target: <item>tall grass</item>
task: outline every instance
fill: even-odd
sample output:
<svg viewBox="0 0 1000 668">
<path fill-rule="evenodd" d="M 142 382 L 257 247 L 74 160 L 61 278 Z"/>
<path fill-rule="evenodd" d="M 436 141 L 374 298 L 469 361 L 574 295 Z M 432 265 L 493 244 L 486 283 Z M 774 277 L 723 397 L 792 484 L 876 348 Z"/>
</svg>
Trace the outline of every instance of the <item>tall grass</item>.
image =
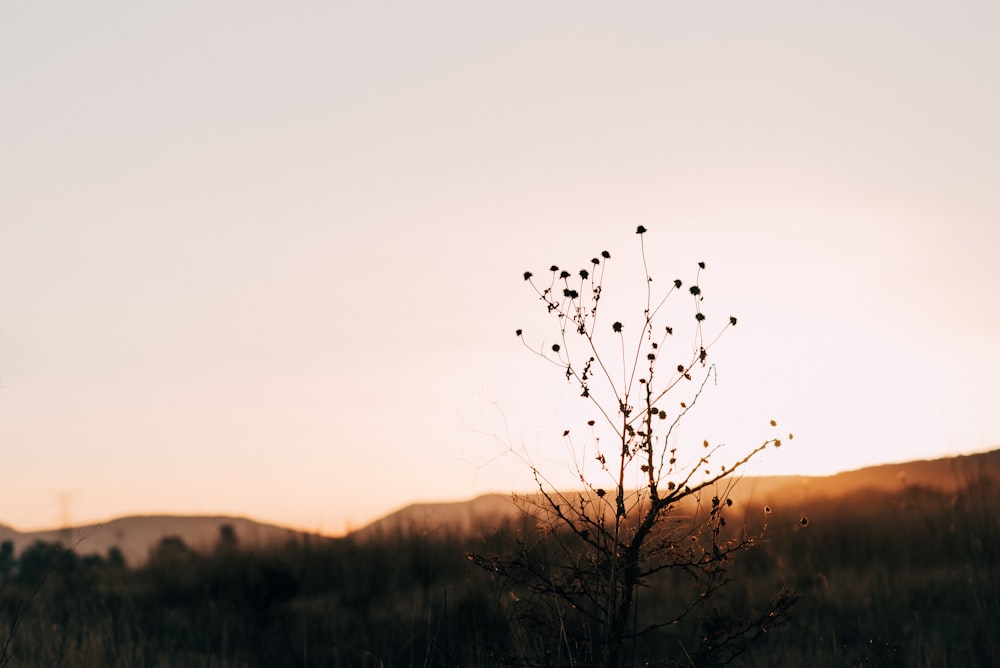
<svg viewBox="0 0 1000 668">
<path fill-rule="evenodd" d="M 317 540 L 249 552 L 231 544 L 206 554 L 188 550 L 178 541 L 166 541 L 145 566 L 129 569 L 119 560 L 80 556 L 45 544 L 22 553 L 0 586 L 0 645 L 7 639 L 12 620 L 19 621 L 0 666 L 232 666 L 386 666 L 500 666 L 538 638 L 511 623 L 512 599 L 496 591 L 484 572 L 466 558 L 467 551 L 498 550 L 514 544 L 525 525 L 485 526 L 477 536 L 398 534 L 367 542 Z M 814 499 L 807 504 L 809 526 L 801 526 L 800 506 L 773 499 L 766 542 L 738 555 L 730 571 L 733 580 L 711 603 L 720 613 L 737 615 L 758 605 L 778 580 L 801 595 L 792 619 L 733 660 L 733 666 L 1000 666 L 1000 526 L 993 510 L 1000 502 L 1000 490 L 993 480 L 969 474 L 957 493 L 910 486 L 893 493 L 871 492 L 833 499 Z M 684 638 L 680 628 L 642 641 L 661 665 L 685 665 Z M 670 601 L 672 584 L 665 579 L 639 591 L 651 614 Z M 731 531 L 757 533 L 765 517 L 760 508 L 745 508 L 744 522 L 730 521 Z"/>
</svg>

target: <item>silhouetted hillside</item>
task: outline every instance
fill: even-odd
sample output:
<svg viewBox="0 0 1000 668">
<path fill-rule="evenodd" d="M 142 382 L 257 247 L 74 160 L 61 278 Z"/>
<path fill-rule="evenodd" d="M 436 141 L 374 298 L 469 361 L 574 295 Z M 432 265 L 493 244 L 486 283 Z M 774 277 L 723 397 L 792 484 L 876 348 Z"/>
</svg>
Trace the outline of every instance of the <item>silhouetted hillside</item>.
<svg viewBox="0 0 1000 668">
<path fill-rule="evenodd" d="M 874 466 L 827 476 L 748 476 L 737 480 L 730 494 L 735 503 L 749 509 L 757 506 L 796 503 L 825 498 L 836 498 L 866 491 L 896 492 L 914 486 L 946 492 L 952 492 L 980 475 L 1000 480 L 1000 449 L 988 452 L 944 458 Z M 412 504 L 375 521 L 351 534 L 352 538 L 363 540 L 400 534 L 461 534 L 473 529 L 486 528 L 503 520 L 520 516 L 521 511 L 510 494 L 488 494 L 465 502 Z"/>
<path fill-rule="evenodd" d="M 116 546 L 130 565 L 142 565 L 164 537 L 178 536 L 192 549 L 207 551 L 217 545 L 222 525 L 232 526 L 239 544 L 248 547 L 261 547 L 295 541 L 328 539 L 282 527 L 237 517 L 212 516 L 131 516 L 75 528 L 25 532 L 0 524 L 0 542 L 12 540 L 17 554 L 36 542 L 60 543 L 81 555 L 96 554 L 105 555 Z M 949 493 L 980 476 L 1000 480 L 1000 449 L 988 452 L 947 458 L 875 466 L 828 476 L 761 476 L 740 478 L 731 493 L 731 498 L 750 512 L 757 506 L 800 504 L 824 498 L 835 498 L 867 491 L 896 492 L 908 487 L 920 487 Z M 468 501 L 412 504 L 375 521 L 351 534 L 352 539 L 363 541 L 400 535 L 464 535 L 522 515 L 511 494 L 486 494 Z"/>
<path fill-rule="evenodd" d="M 466 534 L 476 529 L 519 515 L 520 511 L 510 494 L 486 494 L 468 501 L 412 504 L 381 518 L 350 534 L 351 538 L 363 541 L 410 534 Z"/>
<path fill-rule="evenodd" d="M 0 526 L 0 542 L 9 540 L 14 542 L 16 554 L 37 542 L 59 543 L 80 555 L 96 554 L 106 556 L 111 549 L 117 547 L 131 566 L 144 563 L 152 550 L 166 537 L 173 536 L 180 537 L 188 547 L 202 551 L 210 550 L 218 543 L 221 526 L 232 526 L 238 543 L 245 547 L 262 547 L 303 540 L 307 534 L 275 525 L 258 522 L 246 518 L 219 516 L 130 516 L 101 523 L 71 528 L 22 533 L 5 526 Z"/>
<path fill-rule="evenodd" d="M 879 465 L 827 476 L 797 476 L 747 477 L 740 482 L 735 496 L 768 503 L 767 495 L 796 500 L 835 498 L 865 491 L 895 492 L 914 486 L 945 492 L 953 492 L 980 477 L 1000 479 L 1000 449 L 987 452 L 930 460 L 917 460 L 903 463 Z"/>
</svg>

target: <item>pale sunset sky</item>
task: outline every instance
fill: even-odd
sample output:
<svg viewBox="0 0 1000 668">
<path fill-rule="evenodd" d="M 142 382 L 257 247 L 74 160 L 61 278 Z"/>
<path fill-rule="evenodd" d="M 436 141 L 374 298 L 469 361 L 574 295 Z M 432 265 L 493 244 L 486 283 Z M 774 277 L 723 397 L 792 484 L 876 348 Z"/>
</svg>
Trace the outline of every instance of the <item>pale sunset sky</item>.
<svg viewBox="0 0 1000 668">
<path fill-rule="evenodd" d="M 740 319 L 712 351 L 719 375 L 678 435 L 679 443 L 724 442 L 731 459 L 771 435 L 771 418 L 796 439 L 750 466 L 748 473 L 826 474 L 868 465 L 980 451 L 1000 447 L 1000 2 L 476 2 L 240 2 L 5 2 L 0 13 L 0 523 L 26 530 L 100 521 L 131 513 L 234 514 L 336 535 L 411 502 L 532 489 L 530 471 L 505 448 L 528 453 L 558 480 L 568 470 L 562 432 L 589 417 L 560 373 L 523 348 L 513 332 L 523 326 L 532 342 L 550 343 L 554 330 L 521 274 L 559 264 L 575 270 L 608 249 L 607 290 L 634 295 L 640 224 L 655 286 L 692 278 L 700 260 L 708 325 Z"/>
</svg>

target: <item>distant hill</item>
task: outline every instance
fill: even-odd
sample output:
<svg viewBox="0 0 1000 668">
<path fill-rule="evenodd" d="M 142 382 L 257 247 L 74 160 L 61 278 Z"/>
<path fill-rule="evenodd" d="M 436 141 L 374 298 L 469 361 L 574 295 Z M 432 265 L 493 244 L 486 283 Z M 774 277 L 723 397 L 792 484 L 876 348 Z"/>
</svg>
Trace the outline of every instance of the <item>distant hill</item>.
<svg viewBox="0 0 1000 668">
<path fill-rule="evenodd" d="M 227 525 L 233 528 L 239 545 L 246 547 L 260 547 L 305 539 L 307 534 L 275 525 L 258 522 L 246 518 L 219 516 L 168 516 L 154 515 L 125 517 L 102 523 L 64 529 L 29 532 L 20 532 L 0 524 L 0 542 L 9 540 L 14 543 L 16 554 L 38 541 L 63 544 L 81 555 L 96 554 L 106 556 L 111 548 L 118 547 L 129 565 L 138 565 L 146 561 L 151 551 L 156 548 L 165 536 L 178 536 L 190 547 L 197 550 L 209 550 L 217 544 L 222 526 Z"/>
<path fill-rule="evenodd" d="M 918 460 L 902 463 L 880 465 L 844 472 L 829 476 L 780 476 L 746 477 L 739 483 L 737 495 L 768 502 L 761 497 L 772 495 L 794 500 L 803 499 L 832 498 L 854 494 L 865 491 L 894 492 L 915 486 L 947 492 L 953 492 L 980 476 L 1000 481 L 1000 449 L 987 452 L 929 460 Z"/>
<path fill-rule="evenodd" d="M 209 550 L 216 546 L 222 525 L 232 526 L 241 547 L 260 547 L 297 541 L 330 539 L 240 517 L 151 515 L 126 517 L 79 527 L 22 533 L 0 523 L 0 541 L 13 541 L 17 553 L 38 541 L 60 543 L 81 555 L 96 554 L 106 556 L 111 548 L 118 547 L 130 565 L 141 565 L 164 537 L 178 536 L 192 549 Z M 730 494 L 736 503 L 746 508 L 783 503 L 799 503 L 856 494 L 869 490 L 884 492 L 901 491 L 910 485 L 952 492 L 980 475 L 1000 482 L 1000 449 L 979 454 L 875 466 L 828 476 L 766 476 L 741 478 Z M 438 535 L 449 533 L 465 534 L 494 526 L 505 520 L 522 516 L 511 494 L 487 494 L 468 501 L 412 504 L 381 518 L 349 535 L 352 540 L 368 540 L 401 534 Z"/>
<path fill-rule="evenodd" d="M 511 495 L 495 494 L 486 494 L 467 501 L 410 504 L 349 534 L 351 538 L 357 540 L 371 540 L 395 535 L 455 533 L 466 534 L 490 523 L 517 516 L 520 512 Z"/>
<path fill-rule="evenodd" d="M 798 503 L 826 498 L 835 498 L 868 491 L 893 492 L 916 486 L 952 492 L 979 475 L 1000 481 L 1000 449 L 989 452 L 931 460 L 919 460 L 903 463 L 874 466 L 827 476 L 748 476 L 738 479 L 731 493 L 734 502 L 746 508 L 783 503 Z M 511 494 L 487 494 L 468 501 L 445 503 L 415 503 L 389 514 L 352 533 L 351 539 L 366 540 L 391 535 L 417 533 L 424 534 L 463 533 L 497 524 L 503 520 L 520 516 L 521 512 Z"/>
</svg>

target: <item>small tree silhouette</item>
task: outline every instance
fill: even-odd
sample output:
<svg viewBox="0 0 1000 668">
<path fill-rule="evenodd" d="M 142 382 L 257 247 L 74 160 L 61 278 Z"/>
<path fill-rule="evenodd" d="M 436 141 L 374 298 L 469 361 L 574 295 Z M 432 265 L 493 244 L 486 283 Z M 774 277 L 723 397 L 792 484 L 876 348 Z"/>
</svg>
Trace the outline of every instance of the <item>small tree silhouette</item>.
<svg viewBox="0 0 1000 668">
<path fill-rule="evenodd" d="M 508 660 L 519 665 L 578 666 L 673 665 L 668 656 L 677 654 L 684 665 L 716 665 L 729 662 L 753 640 L 787 616 L 796 596 L 783 590 L 743 620 L 710 604 L 715 593 L 728 582 L 727 566 L 736 553 L 749 548 L 763 536 L 726 530 L 726 512 L 734 504 L 728 495 L 742 467 L 769 446 L 780 447 L 782 439 L 770 437 L 722 466 L 715 463 L 722 446 L 705 440 L 691 450 L 677 445 L 676 428 L 698 401 L 715 370 L 708 362 L 709 352 L 724 331 L 736 325 L 738 319 L 729 315 L 710 339 L 705 334 L 704 295 L 699 282 L 705 264 L 699 261 L 696 280 L 685 289 L 681 279 L 673 280 L 663 295 L 655 298 L 643 240 L 646 229 L 638 226 L 646 302 L 637 326 L 605 315 L 605 270 L 612 256 L 605 250 L 574 273 L 552 264 L 547 282 L 539 283 L 532 272 L 522 274 L 557 325 L 557 342 L 538 347 L 528 344 L 521 328 L 515 332 L 528 349 L 559 369 L 593 411 L 583 443 L 573 443 L 569 428 L 561 435 L 571 445 L 579 489 L 559 490 L 528 455 L 520 455 L 533 473 L 539 494 L 517 497 L 527 518 L 513 549 L 506 554 L 470 555 L 471 559 L 491 572 L 508 591 L 503 599 L 521 642 Z M 674 327 L 661 322 L 669 298 L 686 295 L 693 301 L 693 346 L 679 357 L 673 346 Z M 640 589 L 658 593 L 639 606 Z M 686 401 L 671 401 L 687 387 Z"/>
<path fill-rule="evenodd" d="M 13 572 L 14 567 L 16 563 L 14 545 L 11 540 L 5 540 L 0 545 L 0 589 L 10 577 Z"/>
<path fill-rule="evenodd" d="M 231 524 L 221 524 L 219 527 L 219 534 L 217 543 L 215 549 L 217 553 L 224 554 L 233 554 L 238 550 L 239 542 L 237 534 L 234 528 Z"/>
</svg>

